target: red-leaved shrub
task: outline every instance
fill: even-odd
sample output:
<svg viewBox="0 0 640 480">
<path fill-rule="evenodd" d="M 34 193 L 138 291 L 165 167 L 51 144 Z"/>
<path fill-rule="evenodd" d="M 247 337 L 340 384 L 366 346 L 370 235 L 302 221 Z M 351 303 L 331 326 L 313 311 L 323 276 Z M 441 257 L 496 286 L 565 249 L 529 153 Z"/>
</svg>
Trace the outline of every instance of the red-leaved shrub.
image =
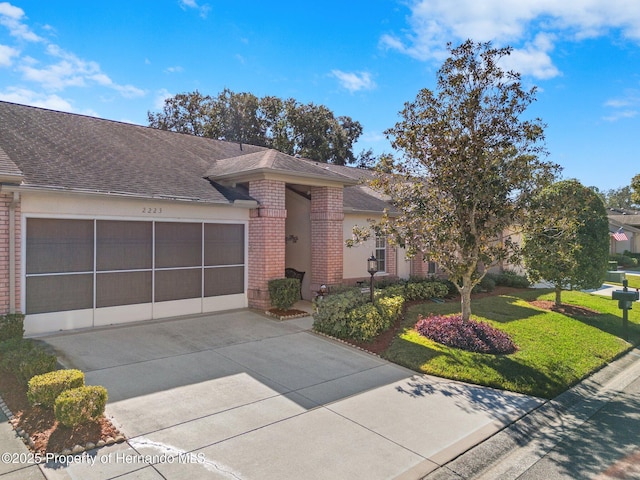
<svg viewBox="0 0 640 480">
<path fill-rule="evenodd" d="M 415 328 L 422 335 L 441 344 L 473 352 L 496 354 L 510 354 L 516 351 L 517 347 L 509 336 L 504 332 L 493 327 L 487 323 L 470 320 L 465 322 L 460 315 L 441 316 L 436 314 L 425 317 L 419 316 Z"/>
</svg>

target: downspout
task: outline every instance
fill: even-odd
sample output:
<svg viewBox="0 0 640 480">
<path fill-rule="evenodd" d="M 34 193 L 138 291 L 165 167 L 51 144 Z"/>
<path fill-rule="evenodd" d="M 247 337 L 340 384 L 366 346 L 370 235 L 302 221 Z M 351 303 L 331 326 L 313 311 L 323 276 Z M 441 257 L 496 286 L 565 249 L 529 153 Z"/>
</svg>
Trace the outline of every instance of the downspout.
<svg viewBox="0 0 640 480">
<path fill-rule="evenodd" d="M 16 244 L 16 236 L 15 215 L 16 207 L 19 203 L 20 197 L 19 193 L 14 191 L 13 194 L 13 198 L 9 205 L 9 313 L 12 314 L 16 313 Z"/>
</svg>

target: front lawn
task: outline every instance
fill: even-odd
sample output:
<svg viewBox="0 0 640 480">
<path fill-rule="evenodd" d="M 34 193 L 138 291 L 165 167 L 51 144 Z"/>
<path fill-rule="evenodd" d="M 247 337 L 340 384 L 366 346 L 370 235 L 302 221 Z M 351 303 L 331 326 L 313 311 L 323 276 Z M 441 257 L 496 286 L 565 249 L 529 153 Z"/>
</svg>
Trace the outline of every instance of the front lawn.
<svg viewBox="0 0 640 480">
<path fill-rule="evenodd" d="M 640 275 L 626 275 L 626 279 L 628 280 L 628 287 L 631 288 L 636 289 L 640 288 Z M 616 285 L 622 287 L 621 283 L 610 282 L 606 282 L 613 285 Z"/>
<path fill-rule="evenodd" d="M 529 289 L 515 291 L 509 294 L 482 298 L 473 301 L 472 310 L 475 319 L 485 321 L 509 334 L 519 348 L 515 354 L 497 355 L 474 353 L 443 346 L 418 334 L 414 328 L 418 315 L 459 313 L 459 303 L 451 302 L 442 304 L 430 303 L 419 304 L 408 309 L 402 329 L 382 355 L 389 360 L 420 372 L 545 398 L 552 398 L 640 342 L 640 305 L 629 312 L 629 342 L 624 341 L 621 314 L 617 302 L 606 297 L 578 292 L 562 292 L 563 304 L 575 307 L 566 307 L 563 313 L 543 309 L 532 305 L 530 301 L 553 301 L 554 293 L 550 290 Z"/>
</svg>

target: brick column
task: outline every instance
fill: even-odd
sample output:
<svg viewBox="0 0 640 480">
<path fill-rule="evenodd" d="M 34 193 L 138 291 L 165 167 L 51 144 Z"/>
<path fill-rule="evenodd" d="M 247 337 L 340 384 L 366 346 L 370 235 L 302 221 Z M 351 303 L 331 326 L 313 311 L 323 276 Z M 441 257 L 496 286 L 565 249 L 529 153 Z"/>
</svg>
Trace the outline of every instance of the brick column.
<svg viewBox="0 0 640 480">
<path fill-rule="evenodd" d="M 387 241 L 386 252 L 386 273 L 391 276 L 397 276 L 397 248 L 388 244 Z"/>
<path fill-rule="evenodd" d="M 317 291 L 321 284 L 332 285 L 342 284 L 343 278 L 343 221 L 344 217 L 343 200 L 343 187 L 311 187 L 311 248 L 312 262 L 311 291 Z"/>
<path fill-rule="evenodd" d="M 11 313 L 11 297 L 10 266 L 11 262 L 10 241 L 10 214 L 12 202 L 14 201 L 12 192 L 4 194 L 0 194 L 0 314 Z M 15 298 L 14 313 L 20 311 L 21 300 L 20 295 L 21 286 L 20 277 L 21 267 L 20 263 L 21 253 L 21 234 L 20 205 L 19 201 L 14 204 L 14 221 L 15 241 L 14 245 L 15 251 L 13 258 L 15 262 L 15 273 L 14 277 L 15 285 L 14 292 Z"/>
<path fill-rule="evenodd" d="M 424 260 L 424 256 L 420 253 L 417 253 L 411 260 L 411 272 L 413 276 L 420 277 L 427 277 L 428 273 L 428 262 Z"/>
<path fill-rule="evenodd" d="M 285 185 L 282 181 L 264 180 L 250 182 L 249 194 L 259 202 L 259 207 L 251 210 L 250 215 L 248 241 L 249 262 L 248 267 L 248 303 L 251 308 L 266 309 L 271 307 L 268 289 L 268 280 L 284 277 L 285 261 L 285 222 L 286 218 L 285 197 Z"/>
</svg>

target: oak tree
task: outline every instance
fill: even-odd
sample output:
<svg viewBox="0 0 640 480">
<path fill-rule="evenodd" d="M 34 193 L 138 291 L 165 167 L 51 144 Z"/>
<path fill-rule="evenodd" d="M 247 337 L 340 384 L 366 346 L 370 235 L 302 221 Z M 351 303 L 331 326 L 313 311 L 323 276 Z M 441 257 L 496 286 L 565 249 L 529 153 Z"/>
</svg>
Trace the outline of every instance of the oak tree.
<svg viewBox="0 0 640 480">
<path fill-rule="evenodd" d="M 156 113 L 148 112 L 149 126 L 157 128 L 235 142 L 269 147 L 290 155 L 299 156 L 317 161 L 342 165 L 356 162 L 353 152 L 353 146 L 362 133 L 362 125 L 348 116 L 337 116 L 325 106 L 312 103 L 303 104 L 291 98 L 284 100 L 273 96 L 257 97 L 250 93 L 236 93 L 226 88 L 215 97 L 204 95 L 197 91 L 190 93 L 182 93 L 166 99 L 162 111 Z"/>
</svg>

